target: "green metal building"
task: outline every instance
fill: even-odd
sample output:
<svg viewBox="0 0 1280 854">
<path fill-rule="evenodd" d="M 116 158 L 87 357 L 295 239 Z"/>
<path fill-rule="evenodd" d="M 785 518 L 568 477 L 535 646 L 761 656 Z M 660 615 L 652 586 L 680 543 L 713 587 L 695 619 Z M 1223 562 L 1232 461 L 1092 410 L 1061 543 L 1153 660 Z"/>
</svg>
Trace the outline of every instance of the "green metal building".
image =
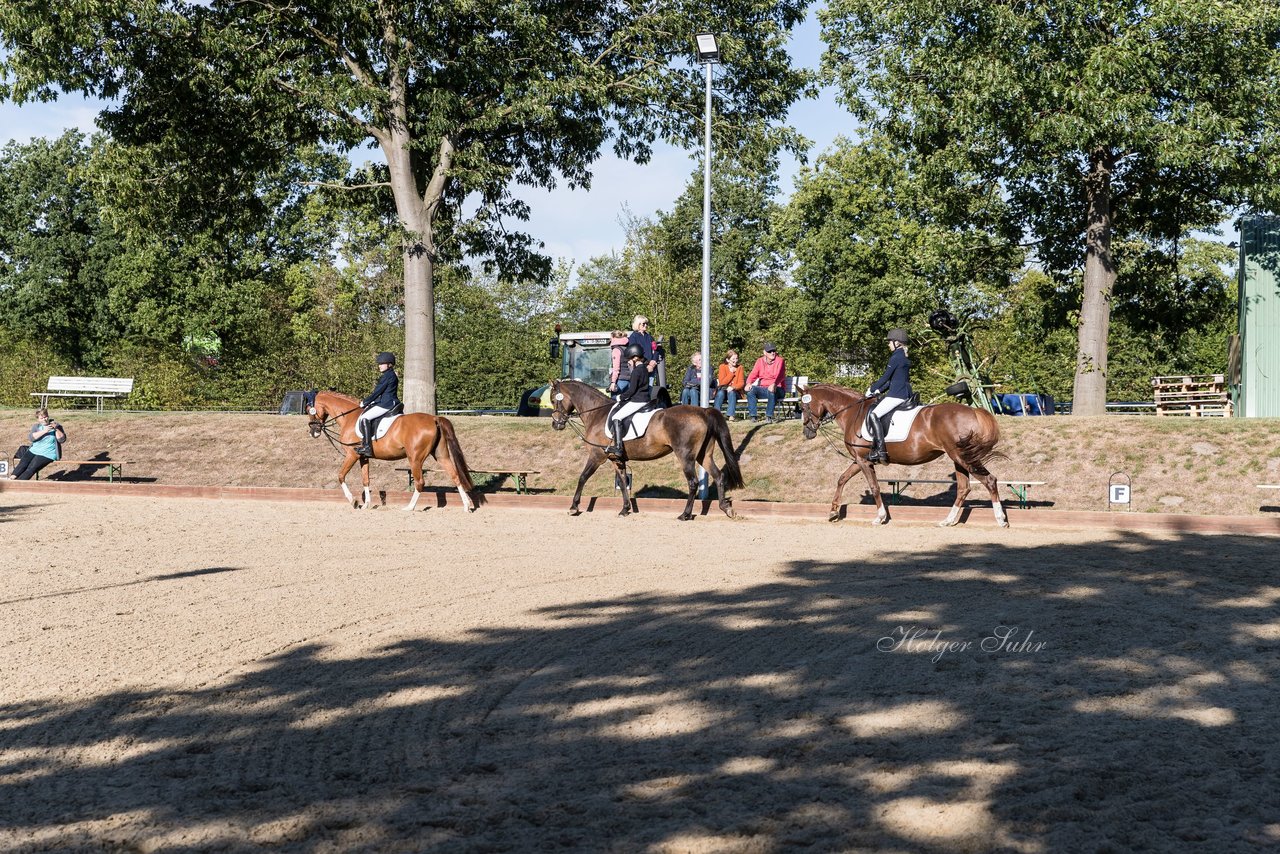
<svg viewBox="0 0 1280 854">
<path fill-rule="evenodd" d="M 1245 417 L 1280 417 L 1280 216 L 1250 215 L 1241 220 L 1238 347 L 1233 354 L 1231 369 L 1235 415 Z"/>
</svg>

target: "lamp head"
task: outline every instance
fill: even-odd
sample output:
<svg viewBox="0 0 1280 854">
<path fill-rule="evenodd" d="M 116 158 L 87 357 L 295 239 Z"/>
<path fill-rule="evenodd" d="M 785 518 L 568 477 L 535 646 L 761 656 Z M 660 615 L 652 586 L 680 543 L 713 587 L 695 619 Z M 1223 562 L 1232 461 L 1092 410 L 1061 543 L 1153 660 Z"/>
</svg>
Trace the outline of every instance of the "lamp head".
<svg viewBox="0 0 1280 854">
<path fill-rule="evenodd" d="M 705 63 L 717 62 L 719 59 L 719 53 L 718 46 L 715 34 L 707 32 L 701 32 L 696 34 L 695 38 L 698 58 L 700 62 Z"/>
</svg>

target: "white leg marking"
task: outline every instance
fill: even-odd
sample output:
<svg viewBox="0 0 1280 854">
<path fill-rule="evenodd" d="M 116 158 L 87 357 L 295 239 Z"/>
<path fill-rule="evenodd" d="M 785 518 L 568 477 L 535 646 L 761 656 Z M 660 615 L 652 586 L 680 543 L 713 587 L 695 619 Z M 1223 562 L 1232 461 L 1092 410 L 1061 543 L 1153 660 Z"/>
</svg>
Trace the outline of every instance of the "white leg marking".
<svg viewBox="0 0 1280 854">
<path fill-rule="evenodd" d="M 956 525 L 959 520 L 961 508 L 953 505 L 953 506 L 947 517 L 939 524 L 939 527 L 950 527 Z"/>
<path fill-rule="evenodd" d="M 474 512 L 475 508 L 468 495 L 461 486 L 457 486 L 457 489 L 461 498 L 464 508 L 468 512 Z"/>
<path fill-rule="evenodd" d="M 363 488 L 363 505 L 364 509 L 371 509 L 370 498 L 371 494 L 369 486 L 368 487 Z"/>
<path fill-rule="evenodd" d="M 997 501 L 993 503 L 993 510 L 997 521 L 1000 527 L 1009 527 L 1009 522 L 1005 511 L 1001 502 Z"/>
<path fill-rule="evenodd" d="M 349 504 L 355 504 L 355 500 L 346 483 L 344 481 L 341 485 L 344 495 Z"/>
<path fill-rule="evenodd" d="M 412 497 L 409 504 L 403 509 L 407 512 L 411 512 L 414 510 L 419 499 L 420 493 L 415 489 L 413 492 Z"/>
</svg>

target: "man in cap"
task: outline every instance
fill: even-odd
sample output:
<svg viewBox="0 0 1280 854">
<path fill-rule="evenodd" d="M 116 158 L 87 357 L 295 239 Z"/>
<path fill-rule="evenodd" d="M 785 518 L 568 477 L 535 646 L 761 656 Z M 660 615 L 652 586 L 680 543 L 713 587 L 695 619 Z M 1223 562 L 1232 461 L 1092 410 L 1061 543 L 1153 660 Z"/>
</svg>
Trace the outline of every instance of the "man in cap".
<svg viewBox="0 0 1280 854">
<path fill-rule="evenodd" d="M 748 417 L 753 420 L 757 419 L 757 400 L 762 397 L 767 399 L 765 418 L 772 421 L 777 400 L 782 396 L 785 388 L 785 360 L 778 355 L 776 347 L 770 341 L 763 344 L 763 354 L 756 362 L 747 378 L 744 392 L 748 406 Z"/>
</svg>

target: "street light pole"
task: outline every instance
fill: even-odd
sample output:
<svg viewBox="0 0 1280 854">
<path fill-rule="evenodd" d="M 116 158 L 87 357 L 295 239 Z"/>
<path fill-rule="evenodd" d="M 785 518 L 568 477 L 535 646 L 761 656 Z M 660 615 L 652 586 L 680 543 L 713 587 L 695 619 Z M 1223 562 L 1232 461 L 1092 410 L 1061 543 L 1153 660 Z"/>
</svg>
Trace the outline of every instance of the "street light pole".
<svg viewBox="0 0 1280 854">
<path fill-rule="evenodd" d="M 710 271 L 711 249 L 711 162 L 712 156 L 711 133 L 712 85 L 712 67 L 719 58 L 718 47 L 714 33 L 698 33 L 696 38 L 699 61 L 705 66 L 705 122 L 702 286 L 701 319 L 701 344 L 702 372 L 700 390 L 700 403 L 703 408 L 712 406 L 710 395 L 710 374 L 712 367 L 710 347 Z"/>
</svg>

